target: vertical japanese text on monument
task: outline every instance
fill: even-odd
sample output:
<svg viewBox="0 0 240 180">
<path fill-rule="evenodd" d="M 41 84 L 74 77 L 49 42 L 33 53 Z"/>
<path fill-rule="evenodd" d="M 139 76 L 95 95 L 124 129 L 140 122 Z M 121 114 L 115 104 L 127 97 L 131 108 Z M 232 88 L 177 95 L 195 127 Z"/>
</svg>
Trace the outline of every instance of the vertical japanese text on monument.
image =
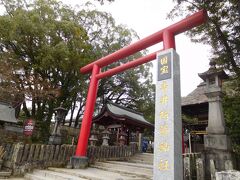
<svg viewBox="0 0 240 180">
<path fill-rule="evenodd" d="M 158 61 L 158 81 L 167 79 L 171 78 L 171 54 L 169 53 L 165 55 L 159 58 L 161 59 Z"/>
<path fill-rule="evenodd" d="M 170 131 L 169 126 L 169 114 L 168 103 L 169 99 L 168 94 L 168 82 L 165 80 L 164 80 L 160 82 L 160 107 L 160 116 L 159 121 L 160 119 L 159 125 L 160 123 L 159 133 L 161 137 L 161 139 L 165 137 L 169 136 Z M 170 170 L 170 166 L 169 159 L 165 159 L 159 159 L 159 164 L 158 169 L 161 171 L 166 171 Z M 162 142 L 160 142 L 159 148 L 157 151 L 162 154 L 163 153 L 168 153 L 170 150 L 170 145 L 167 139 L 166 141 Z M 164 56 L 161 60 L 160 58 L 159 64 L 165 65 L 170 64 L 168 61 L 168 57 L 166 56 Z M 160 70 L 159 74 L 163 73 L 161 70 Z M 164 72 L 164 73 L 168 73 L 169 72 Z"/>
</svg>

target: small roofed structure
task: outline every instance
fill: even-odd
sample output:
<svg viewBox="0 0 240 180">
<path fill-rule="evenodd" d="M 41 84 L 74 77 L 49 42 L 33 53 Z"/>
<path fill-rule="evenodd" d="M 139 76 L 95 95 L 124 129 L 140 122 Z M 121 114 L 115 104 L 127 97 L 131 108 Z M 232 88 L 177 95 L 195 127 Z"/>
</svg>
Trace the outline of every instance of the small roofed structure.
<svg viewBox="0 0 240 180">
<path fill-rule="evenodd" d="M 206 95 L 204 94 L 205 92 L 206 83 L 204 81 L 197 86 L 197 88 L 185 97 L 182 97 L 182 104 L 181 102 L 182 108 L 182 113 L 184 114 L 198 119 L 199 123 L 207 123 L 208 117 L 208 99 Z"/>
<path fill-rule="evenodd" d="M 206 128 L 208 124 L 208 113 L 209 107 L 208 98 L 206 95 L 206 88 L 213 83 L 217 83 L 220 87 L 222 83 L 221 79 L 227 79 L 228 77 L 225 72 L 221 69 L 216 69 L 215 64 L 216 66 L 216 62 L 212 61 L 210 61 L 210 66 L 211 66 L 206 72 L 197 74 L 205 81 L 201 83 L 200 83 L 195 90 L 185 97 L 182 98 L 182 113 L 186 115 L 190 116 L 196 119 L 197 119 L 195 130 L 201 130 L 205 131 Z M 209 76 L 212 78 L 207 78 Z M 217 77 L 218 79 L 215 78 Z"/>
<path fill-rule="evenodd" d="M 12 123 L 17 123 L 17 120 L 15 116 L 15 108 L 11 105 L 7 103 L 3 102 L 0 102 L 0 121 L 2 121 Z"/>
<path fill-rule="evenodd" d="M 93 118 L 92 122 L 96 124 L 104 126 L 105 128 L 110 130 L 110 132 L 116 135 L 116 137 L 115 141 L 119 144 L 119 140 L 123 140 L 124 139 L 121 139 L 126 137 L 126 143 L 124 144 L 128 144 L 134 140 L 133 136 L 135 136 L 135 141 L 137 141 L 136 139 L 139 133 L 143 132 L 145 128 L 152 130 L 153 130 L 154 126 L 154 125 L 149 122 L 144 118 L 143 114 L 130 109 L 111 102 L 107 102 L 104 106 L 99 114 Z"/>
<path fill-rule="evenodd" d="M 200 152 L 202 151 L 204 147 L 203 142 L 203 135 L 206 134 L 206 128 L 208 124 L 208 99 L 205 93 L 206 84 L 207 83 L 203 82 L 196 86 L 198 87 L 185 97 L 182 97 L 182 114 L 186 115 L 189 118 L 193 120 L 189 122 L 183 119 L 183 125 L 185 136 L 184 135 L 185 142 L 187 146 L 191 152 Z"/>
<path fill-rule="evenodd" d="M 212 97 L 214 93 L 214 98 L 217 93 L 221 93 L 222 80 L 228 78 L 228 77 L 225 72 L 221 69 L 217 69 L 216 66 L 216 62 L 214 61 L 210 61 L 209 65 L 211 65 L 209 69 L 203 73 L 198 74 L 200 78 L 204 81 L 200 85 L 199 84 L 195 90 L 185 97 L 182 98 L 182 113 L 195 120 L 188 122 L 184 121 L 183 124 L 184 129 L 190 134 L 192 139 L 190 141 L 193 139 L 194 142 L 188 144 L 192 144 L 192 148 L 193 152 L 197 152 L 201 151 L 204 147 L 203 139 L 203 135 L 208 134 L 206 130 L 210 123 L 209 122 L 209 100 L 207 96 L 209 93 L 211 98 Z M 215 130 L 215 126 L 211 128 Z M 211 89 L 211 92 L 208 92 L 209 89 Z"/>
<path fill-rule="evenodd" d="M 154 127 L 153 124 L 152 124 L 146 120 L 145 119 L 142 113 L 134 111 L 134 110 L 127 108 L 111 102 L 107 102 L 99 114 L 93 118 L 93 123 L 100 124 L 106 126 L 110 126 L 114 124 L 124 124 L 128 126 L 129 128 L 134 129 L 142 130 L 146 128 L 152 128 Z"/>
</svg>

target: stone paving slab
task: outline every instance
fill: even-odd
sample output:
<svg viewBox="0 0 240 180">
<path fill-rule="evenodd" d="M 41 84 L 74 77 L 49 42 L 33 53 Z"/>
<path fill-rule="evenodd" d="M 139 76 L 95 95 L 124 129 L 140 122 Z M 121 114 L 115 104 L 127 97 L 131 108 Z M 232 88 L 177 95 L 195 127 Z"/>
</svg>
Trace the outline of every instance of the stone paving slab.
<svg viewBox="0 0 240 180">
<path fill-rule="evenodd" d="M 130 170 L 128 171 L 122 169 L 114 168 L 109 169 L 108 167 L 96 166 L 94 166 L 95 168 L 110 172 L 113 172 L 127 176 L 135 176 L 138 180 L 139 178 L 142 179 L 147 180 L 152 179 L 152 176 L 144 172 L 135 172 Z"/>
<path fill-rule="evenodd" d="M 64 180 L 86 180 L 86 178 L 83 178 L 69 174 L 61 173 L 53 171 L 45 170 L 34 170 L 33 174 L 36 175 L 44 177 L 47 179 Z"/>
<path fill-rule="evenodd" d="M 33 174 L 26 174 L 24 178 L 26 180 L 55 180 L 53 179 L 44 177 Z"/>
<path fill-rule="evenodd" d="M 152 165 L 153 163 L 152 162 L 148 162 L 143 160 L 132 159 L 128 162 L 140 164 L 145 164 Z"/>
<path fill-rule="evenodd" d="M 129 162 L 117 161 L 106 161 L 107 163 L 116 164 L 127 166 L 139 167 L 142 168 L 153 169 L 153 165 L 140 163 Z"/>
<path fill-rule="evenodd" d="M 91 168 L 83 169 L 73 169 L 55 168 L 49 168 L 49 170 L 57 172 L 66 173 L 64 174 L 69 174 L 83 178 L 94 180 L 140 180 L 140 178 L 133 175 L 125 175 L 113 172 L 100 169 L 93 168 L 89 167 Z M 143 178 L 142 180 L 144 180 Z"/>
<path fill-rule="evenodd" d="M 151 156 L 141 156 L 137 155 L 130 158 L 131 159 L 137 159 L 140 158 L 138 159 L 148 160 L 153 162 L 153 157 Z"/>
<path fill-rule="evenodd" d="M 153 157 L 153 153 L 138 153 L 133 156 L 139 156 L 144 157 L 142 156 L 147 157 Z"/>
<path fill-rule="evenodd" d="M 130 161 L 132 159 L 139 159 L 152 162 L 153 164 L 153 158 L 151 157 L 145 157 L 135 156 L 131 158 L 130 157 Z"/>
<path fill-rule="evenodd" d="M 144 164 L 153 165 L 153 154 L 149 153 L 143 153 L 141 154 L 137 154 L 130 158 L 129 161 L 130 162 L 135 163 L 139 163 Z"/>
<path fill-rule="evenodd" d="M 118 173 L 123 174 L 136 175 L 138 177 L 144 178 L 148 179 L 152 177 L 153 171 L 152 169 L 149 169 L 137 167 L 122 165 L 118 164 L 114 164 L 103 162 L 98 162 L 94 164 L 96 165 L 92 165 L 92 167 L 93 167 L 104 170 Z"/>
</svg>

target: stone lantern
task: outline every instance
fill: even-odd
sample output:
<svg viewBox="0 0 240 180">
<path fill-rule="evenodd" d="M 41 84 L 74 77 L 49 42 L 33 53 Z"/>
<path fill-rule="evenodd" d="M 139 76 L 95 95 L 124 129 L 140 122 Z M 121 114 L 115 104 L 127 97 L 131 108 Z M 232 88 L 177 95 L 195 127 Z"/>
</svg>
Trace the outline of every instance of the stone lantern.
<svg viewBox="0 0 240 180">
<path fill-rule="evenodd" d="M 208 125 L 207 130 L 206 128 L 208 134 L 224 134 L 226 133 L 224 116 L 223 117 L 222 102 L 222 97 L 223 93 L 222 92 L 222 81 L 223 79 L 227 79 L 228 77 L 225 72 L 221 69 L 217 69 L 216 67 L 216 63 L 213 61 L 211 61 L 209 70 L 203 73 L 199 74 L 200 77 L 205 81 L 206 81 L 206 87 L 205 94 L 208 98 L 209 105 L 208 120 Z"/>
<path fill-rule="evenodd" d="M 93 124 L 90 137 L 89 140 L 90 146 L 96 146 L 96 141 L 97 143 L 98 139 L 97 137 L 99 133 L 98 132 L 96 129 L 96 125 L 94 124 Z"/>
<path fill-rule="evenodd" d="M 59 107 L 54 109 L 56 113 L 55 120 L 54 129 L 53 127 L 53 132 L 52 132 L 50 137 L 49 138 L 49 144 L 52 144 L 57 145 L 61 144 L 61 136 L 59 128 L 58 128 L 61 122 L 65 117 L 67 113 L 67 109 L 66 109 L 61 106 Z"/>
<path fill-rule="evenodd" d="M 221 69 L 216 68 L 216 62 L 211 60 L 209 70 L 203 73 L 198 74 L 206 83 L 205 95 L 207 96 L 208 100 L 209 107 L 208 114 L 208 126 L 206 129 L 208 135 L 204 135 L 204 145 L 206 157 L 206 161 L 207 169 L 211 168 L 209 162 L 211 159 L 215 162 L 216 169 L 220 171 L 225 169 L 224 165 L 227 160 L 232 160 L 231 153 L 232 150 L 230 138 L 227 136 L 225 123 L 222 106 L 222 95 L 223 97 L 222 88 L 222 81 L 228 78 L 227 74 Z"/>
<path fill-rule="evenodd" d="M 105 129 L 102 133 L 102 140 L 103 138 L 102 146 L 109 146 L 109 142 L 108 142 L 110 138 L 109 135 L 112 133 L 107 130 L 109 129 Z"/>
<path fill-rule="evenodd" d="M 122 131 L 119 135 L 120 135 L 119 142 L 120 146 L 126 145 L 127 137 L 127 133 L 124 132 L 126 131 Z"/>
</svg>

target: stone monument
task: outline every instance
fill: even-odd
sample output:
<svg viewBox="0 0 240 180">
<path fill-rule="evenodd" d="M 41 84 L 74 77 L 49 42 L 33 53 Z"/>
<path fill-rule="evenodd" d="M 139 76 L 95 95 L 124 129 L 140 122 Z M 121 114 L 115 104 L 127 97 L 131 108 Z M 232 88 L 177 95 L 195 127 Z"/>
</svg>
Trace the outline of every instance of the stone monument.
<svg viewBox="0 0 240 180">
<path fill-rule="evenodd" d="M 182 131 L 181 108 L 180 81 L 180 72 L 179 57 L 174 49 L 170 49 L 157 54 L 157 58 L 158 62 L 157 71 L 158 73 L 156 87 L 155 112 L 155 121 L 154 144 L 154 168 L 153 180 L 183 180 L 182 148 Z"/>
<path fill-rule="evenodd" d="M 210 164 L 210 160 L 214 160 L 216 171 L 220 171 L 225 170 L 225 161 L 232 160 L 232 151 L 231 142 L 226 132 L 226 128 L 225 123 L 222 106 L 222 95 L 223 97 L 222 88 L 222 80 L 229 78 L 226 73 L 221 69 L 216 68 L 216 62 L 211 60 L 210 64 L 210 68 L 206 72 L 198 74 L 206 83 L 205 95 L 208 97 L 209 108 L 208 117 L 208 126 L 206 129 L 208 135 L 204 135 L 204 144 L 206 159 L 205 158 L 206 168 L 206 175 L 209 176 L 210 174 L 209 170 Z"/>
<path fill-rule="evenodd" d="M 61 122 L 65 117 L 67 112 L 67 110 L 61 106 L 60 107 L 53 109 L 56 111 L 55 122 L 54 126 L 53 131 L 51 134 L 51 136 L 49 138 L 49 144 L 51 144 L 58 145 L 62 143 L 62 140 L 59 128 L 58 128 Z"/>
<path fill-rule="evenodd" d="M 89 140 L 90 146 L 96 146 L 96 144 L 98 140 L 98 135 L 99 133 L 96 128 L 96 124 L 94 123 L 93 123 L 91 131 L 91 134 Z"/>
</svg>

